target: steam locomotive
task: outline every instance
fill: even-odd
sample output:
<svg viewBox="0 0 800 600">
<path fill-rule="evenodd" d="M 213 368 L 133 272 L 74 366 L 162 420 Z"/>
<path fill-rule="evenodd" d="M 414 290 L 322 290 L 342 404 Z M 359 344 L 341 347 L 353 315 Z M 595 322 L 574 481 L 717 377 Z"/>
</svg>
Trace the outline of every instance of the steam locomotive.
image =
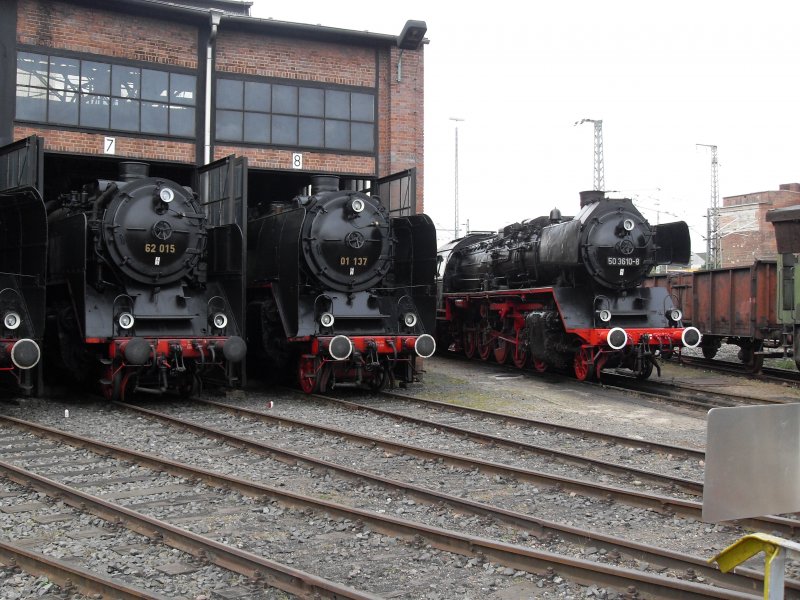
<svg viewBox="0 0 800 600">
<path fill-rule="evenodd" d="M 257 208 L 248 226 L 248 346 L 260 355 L 249 357 L 280 371 L 293 369 L 304 392 L 325 391 L 339 384 L 364 386 L 377 390 L 391 384 L 412 382 L 419 374 L 419 357 L 428 358 L 435 352 L 434 330 L 436 249 L 435 227 L 427 215 L 390 217 L 378 198 L 358 191 L 339 190 L 339 177 L 313 177 L 310 194 L 298 196 L 288 202 L 270 202 Z"/>
<path fill-rule="evenodd" d="M 689 262 L 690 242 L 688 227 L 684 221 L 651 226 L 629 199 L 609 199 L 603 191 L 581 192 L 580 212 L 574 217 L 562 217 L 557 209 L 548 216 L 510 225 L 497 233 L 475 233 L 450 243 L 439 251 L 439 301 L 437 317 L 437 341 L 440 347 L 464 352 L 470 358 L 477 354 L 484 360 L 510 361 L 521 369 L 530 362 L 536 371 L 571 368 L 579 380 L 590 380 L 607 367 L 629 368 L 639 378 L 649 378 L 655 366 L 660 376 L 659 356 L 667 357 L 680 348 L 698 346 L 701 337 L 698 329 L 682 325 L 682 314 L 664 289 L 640 287 L 652 266 Z"/>
<path fill-rule="evenodd" d="M 189 396 L 208 378 L 231 383 L 239 377 L 239 368 L 245 356 L 242 291 L 243 261 L 241 230 L 236 226 L 210 227 L 195 192 L 165 178 L 150 177 L 147 163 L 121 162 L 118 181 L 95 180 L 48 203 L 49 240 L 48 253 L 46 343 L 49 375 L 62 371 L 82 381 L 99 378 L 102 391 L 108 399 L 124 398 L 127 391 L 162 393 L 172 391 Z"/>
<path fill-rule="evenodd" d="M 39 382 L 37 367 L 40 363 L 45 317 L 45 283 L 44 276 L 46 260 L 47 230 L 44 202 L 36 189 L 25 185 L 15 185 L 0 192 L 0 319 L 0 373 L 5 387 L 17 392 L 31 393 L 35 391 Z M 0 178 L 6 185 L 20 183 L 16 174 L 9 173 L 5 164 L 0 167 Z"/>
</svg>

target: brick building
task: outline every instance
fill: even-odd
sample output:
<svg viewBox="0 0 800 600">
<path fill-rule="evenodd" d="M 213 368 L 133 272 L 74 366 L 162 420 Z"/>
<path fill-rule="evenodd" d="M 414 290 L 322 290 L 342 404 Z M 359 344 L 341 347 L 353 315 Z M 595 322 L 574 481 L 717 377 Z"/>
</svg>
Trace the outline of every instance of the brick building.
<svg viewBox="0 0 800 600">
<path fill-rule="evenodd" d="M 6 51 L 0 57 L 0 146 L 33 135 L 44 137 L 44 164 L 46 185 L 63 188 L 81 179 L 114 178 L 119 161 L 133 159 L 151 162 L 151 172 L 193 186 L 193 167 L 235 155 L 239 158 L 228 165 L 231 172 L 248 174 L 235 184 L 240 196 L 258 202 L 289 199 L 308 183 L 310 173 L 340 174 L 344 185 L 360 189 L 380 184 L 381 199 L 395 212 L 423 212 L 423 68 L 425 23 L 410 20 L 397 36 L 251 18 L 250 3 L 231 0 L 114 0 L 0 0 L 0 42 Z"/>
<path fill-rule="evenodd" d="M 787 207 L 800 204 L 800 183 L 781 184 L 778 191 L 766 191 L 723 198 L 723 205 L 720 209 L 719 225 L 722 233 L 721 244 L 721 266 L 751 265 L 754 260 L 775 258 L 777 251 L 773 224 L 766 222 L 766 212 L 771 209 Z"/>
</svg>

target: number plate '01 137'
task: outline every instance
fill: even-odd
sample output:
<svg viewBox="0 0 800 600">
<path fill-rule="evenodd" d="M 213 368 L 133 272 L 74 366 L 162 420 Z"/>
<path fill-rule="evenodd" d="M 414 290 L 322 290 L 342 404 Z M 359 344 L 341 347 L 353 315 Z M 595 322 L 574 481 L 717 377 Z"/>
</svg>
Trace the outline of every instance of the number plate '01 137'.
<svg viewBox="0 0 800 600">
<path fill-rule="evenodd" d="M 607 265 L 612 266 L 639 266 L 641 263 L 641 259 L 637 257 L 607 257 Z"/>
</svg>

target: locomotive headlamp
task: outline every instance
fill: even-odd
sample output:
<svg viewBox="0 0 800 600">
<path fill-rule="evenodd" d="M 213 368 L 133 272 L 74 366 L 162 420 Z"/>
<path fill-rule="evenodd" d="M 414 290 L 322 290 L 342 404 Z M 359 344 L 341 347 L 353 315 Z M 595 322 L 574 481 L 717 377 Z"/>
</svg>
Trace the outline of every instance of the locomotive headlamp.
<svg viewBox="0 0 800 600">
<path fill-rule="evenodd" d="M 159 191 L 159 199 L 165 203 L 169 203 L 173 201 L 175 197 L 175 192 L 170 188 L 166 187 Z"/>
<path fill-rule="evenodd" d="M 360 213 L 365 209 L 365 204 L 363 200 L 358 198 L 352 200 L 351 209 L 356 213 Z"/>
<path fill-rule="evenodd" d="M 626 231 L 631 232 L 634 228 L 634 224 L 633 220 L 629 219 L 625 219 L 623 222 L 623 227 Z"/>
<path fill-rule="evenodd" d="M 417 322 L 417 317 L 413 312 L 409 312 L 404 315 L 403 320 L 405 326 L 410 328 L 415 326 Z"/>
<path fill-rule="evenodd" d="M 324 327 L 330 327 L 334 325 L 335 319 L 333 314 L 326 312 L 321 315 L 319 320 L 321 325 Z"/>
<path fill-rule="evenodd" d="M 212 324 L 215 328 L 222 329 L 226 327 L 228 320 L 226 315 L 222 312 L 218 312 L 213 315 L 211 320 Z"/>
<path fill-rule="evenodd" d="M 672 309 L 669 314 L 671 319 L 671 320 L 676 321 L 676 322 L 681 320 L 682 318 L 682 312 L 678 309 Z"/>
<path fill-rule="evenodd" d="M 118 317 L 118 324 L 122 329 L 127 330 L 131 329 L 135 323 L 135 319 L 133 315 L 128 312 L 123 312 Z"/>
<path fill-rule="evenodd" d="M 598 318 L 603 322 L 607 322 L 611 320 L 612 315 L 611 311 L 607 310 L 608 309 L 603 309 L 598 312 Z"/>
<path fill-rule="evenodd" d="M 11 311 L 11 312 L 6 313 L 3 319 L 3 323 L 5 328 L 10 330 L 14 330 L 18 328 L 21 323 L 21 318 L 19 314 L 15 312 Z"/>
</svg>

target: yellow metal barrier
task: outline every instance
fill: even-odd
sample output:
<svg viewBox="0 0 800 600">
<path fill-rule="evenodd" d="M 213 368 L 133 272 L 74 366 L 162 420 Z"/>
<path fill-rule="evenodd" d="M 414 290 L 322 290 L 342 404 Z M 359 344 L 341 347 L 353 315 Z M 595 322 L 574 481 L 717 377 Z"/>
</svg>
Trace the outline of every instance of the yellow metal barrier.
<svg viewBox="0 0 800 600">
<path fill-rule="evenodd" d="M 707 561 L 710 563 L 717 562 L 721 571 L 726 573 L 755 555 L 763 551 L 766 556 L 765 565 L 764 600 L 784 600 L 784 581 L 785 561 L 787 552 L 800 554 L 800 544 L 764 533 L 756 533 L 745 536 Z"/>
</svg>

